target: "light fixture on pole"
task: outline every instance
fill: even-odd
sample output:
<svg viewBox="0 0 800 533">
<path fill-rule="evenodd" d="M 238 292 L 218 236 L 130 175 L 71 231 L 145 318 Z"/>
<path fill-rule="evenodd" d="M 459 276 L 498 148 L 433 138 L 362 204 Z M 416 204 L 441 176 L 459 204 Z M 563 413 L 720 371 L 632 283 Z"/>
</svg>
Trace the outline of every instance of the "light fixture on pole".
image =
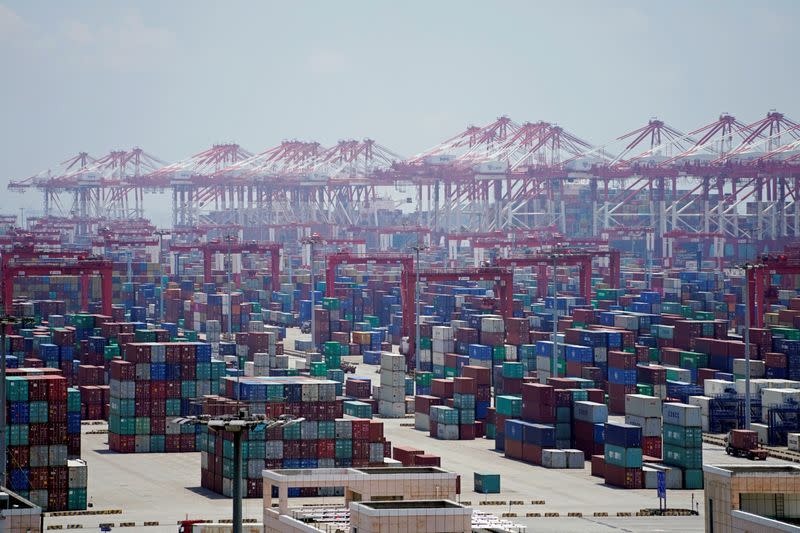
<svg viewBox="0 0 800 533">
<path fill-rule="evenodd" d="M 233 461 L 234 465 L 233 480 L 233 490 L 232 529 L 233 533 L 242 533 L 243 520 L 242 515 L 242 438 L 245 431 L 262 432 L 277 426 L 288 426 L 303 422 L 305 418 L 294 418 L 289 415 L 282 415 L 278 418 L 268 418 L 263 415 L 250 415 L 246 409 L 237 409 L 238 414 L 234 416 L 230 415 L 217 417 L 212 417 L 208 415 L 180 417 L 173 420 L 177 425 L 206 425 L 210 431 L 225 431 L 233 434 Z"/>
</svg>

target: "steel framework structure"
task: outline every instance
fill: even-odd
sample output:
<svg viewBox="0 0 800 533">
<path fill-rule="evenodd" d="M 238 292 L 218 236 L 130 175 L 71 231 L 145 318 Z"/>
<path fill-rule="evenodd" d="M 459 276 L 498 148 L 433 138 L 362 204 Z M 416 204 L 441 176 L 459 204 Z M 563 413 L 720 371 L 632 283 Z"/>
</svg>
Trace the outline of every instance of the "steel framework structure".
<svg viewBox="0 0 800 533">
<path fill-rule="evenodd" d="M 347 226 L 379 226 L 377 211 L 397 208 L 408 187 L 415 191 L 416 225 L 437 232 L 532 230 L 552 226 L 565 236 L 599 237 L 633 228 L 652 228 L 654 254 L 669 258 L 669 234 L 717 235 L 727 244 L 750 243 L 762 249 L 774 249 L 787 239 L 800 238 L 800 125 L 776 111 L 770 111 L 761 119 L 747 124 L 728 114 L 685 134 L 658 118 L 601 146 L 594 146 L 556 124 L 542 121 L 518 123 L 504 116 L 485 125 L 469 127 L 431 149 L 406 159 L 370 140 L 346 140 L 327 148 L 315 142 L 289 140 L 254 155 L 233 143 L 217 145 L 169 166 L 137 148 L 96 159 L 83 152 L 64 162 L 59 169 L 10 183 L 10 190 L 40 189 L 44 194 L 44 214 L 64 213 L 74 217 L 142 217 L 145 192 L 172 191 L 173 227 L 182 229 L 204 223 L 250 226 L 293 223 Z M 72 195 L 71 208 L 63 209 L 62 194 Z"/>
</svg>

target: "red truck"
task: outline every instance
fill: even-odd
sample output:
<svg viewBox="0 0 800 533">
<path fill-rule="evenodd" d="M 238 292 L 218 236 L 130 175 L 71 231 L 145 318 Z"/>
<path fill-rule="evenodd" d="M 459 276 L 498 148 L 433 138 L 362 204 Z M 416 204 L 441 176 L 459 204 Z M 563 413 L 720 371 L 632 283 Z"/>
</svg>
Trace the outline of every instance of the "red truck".
<svg viewBox="0 0 800 533">
<path fill-rule="evenodd" d="M 194 529 L 194 524 L 208 523 L 208 520 L 184 520 L 179 522 L 178 533 L 192 533 Z"/>
<path fill-rule="evenodd" d="M 757 432 L 750 430 L 737 429 L 729 432 L 725 439 L 725 449 L 727 454 L 738 457 L 745 457 L 751 460 L 766 460 L 768 451 L 760 447 Z"/>
</svg>

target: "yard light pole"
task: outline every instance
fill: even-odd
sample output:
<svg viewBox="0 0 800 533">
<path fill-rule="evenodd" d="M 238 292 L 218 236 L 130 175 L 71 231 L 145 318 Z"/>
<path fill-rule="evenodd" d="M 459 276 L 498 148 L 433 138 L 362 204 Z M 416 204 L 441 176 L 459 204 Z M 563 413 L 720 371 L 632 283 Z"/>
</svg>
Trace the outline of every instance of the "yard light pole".
<svg viewBox="0 0 800 533">
<path fill-rule="evenodd" d="M 311 235 L 301 239 L 301 243 L 309 246 L 310 256 L 309 262 L 310 264 L 310 276 L 311 288 L 310 292 L 311 308 L 311 317 L 310 321 L 311 327 L 311 342 L 316 352 L 316 332 L 315 309 L 315 283 L 314 260 L 314 249 L 316 245 L 322 242 L 321 236 L 317 233 L 312 233 Z"/>
<path fill-rule="evenodd" d="M 552 254 L 553 280 L 553 327 L 552 331 L 553 337 L 552 343 L 553 349 L 551 369 L 551 377 L 558 377 L 558 321 L 557 298 L 557 278 L 556 274 L 557 270 L 557 260 L 564 254 L 554 253 Z"/>
<path fill-rule="evenodd" d="M 415 368 L 416 372 L 421 370 L 420 361 L 420 305 L 420 252 L 427 249 L 427 246 L 420 244 L 419 239 L 416 245 L 411 248 L 415 251 L 416 258 L 415 273 L 415 346 L 414 348 Z"/>
<path fill-rule="evenodd" d="M 154 232 L 159 237 L 159 244 L 158 257 L 160 273 L 160 280 L 159 284 L 160 288 L 159 305 L 159 313 L 160 323 L 163 323 L 165 318 L 164 307 L 164 290 L 163 257 L 163 236 L 170 232 L 166 230 L 159 229 Z"/>
<path fill-rule="evenodd" d="M 757 267 L 750 263 L 746 263 L 742 265 L 745 275 L 745 287 L 743 298 L 745 308 L 744 313 L 744 325 L 743 334 L 745 362 L 745 419 L 744 423 L 747 430 L 751 429 L 751 402 L 750 383 L 751 379 L 750 358 L 750 323 L 751 319 L 750 314 L 750 271 Z M 761 310 L 756 311 L 761 313 Z"/>
<path fill-rule="evenodd" d="M 237 410 L 237 415 L 211 418 L 207 415 L 174 418 L 174 422 L 180 425 L 204 425 L 212 432 L 225 431 L 232 434 L 234 446 L 233 453 L 234 470 L 233 474 L 232 515 L 232 533 L 242 533 L 243 522 L 242 515 L 242 441 L 244 432 L 262 432 L 276 426 L 284 426 L 303 422 L 304 418 L 294 419 L 284 414 L 278 419 L 268 418 L 263 415 L 251 415 L 246 408 Z"/>
<path fill-rule="evenodd" d="M 228 262 L 227 275 L 228 303 L 227 331 L 228 335 L 228 340 L 233 340 L 232 323 L 232 287 L 231 272 L 233 267 L 231 257 L 231 245 L 235 238 L 232 234 L 227 234 L 224 238 L 227 244 L 227 258 Z M 239 366 L 237 356 L 237 367 Z"/>
</svg>

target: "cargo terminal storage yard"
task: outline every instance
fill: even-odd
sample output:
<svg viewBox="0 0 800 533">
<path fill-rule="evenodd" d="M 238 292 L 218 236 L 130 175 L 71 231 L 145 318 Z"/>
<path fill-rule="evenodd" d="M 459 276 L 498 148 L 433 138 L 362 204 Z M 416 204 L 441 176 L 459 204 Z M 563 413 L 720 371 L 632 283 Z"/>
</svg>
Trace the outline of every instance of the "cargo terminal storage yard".
<svg viewBox="0 0 800 533">
<path fill-rule="evenodd" d="M 14 76 L 2 88 L 3 111 L 0 226 L 0 533 L 63 531 L 217 533 L 741 532 L 800 531 L 800 139 L 793 64 L 800 5 L 776 0 L 763 6 L 612 3 L 477 2 L 333 3 L 242 2 L 220 14 L 212 2 L 40 3 L 0 0 L 0 60 Z M 768 76 L 737 76 L 753 56 Z"/>
</svg>

